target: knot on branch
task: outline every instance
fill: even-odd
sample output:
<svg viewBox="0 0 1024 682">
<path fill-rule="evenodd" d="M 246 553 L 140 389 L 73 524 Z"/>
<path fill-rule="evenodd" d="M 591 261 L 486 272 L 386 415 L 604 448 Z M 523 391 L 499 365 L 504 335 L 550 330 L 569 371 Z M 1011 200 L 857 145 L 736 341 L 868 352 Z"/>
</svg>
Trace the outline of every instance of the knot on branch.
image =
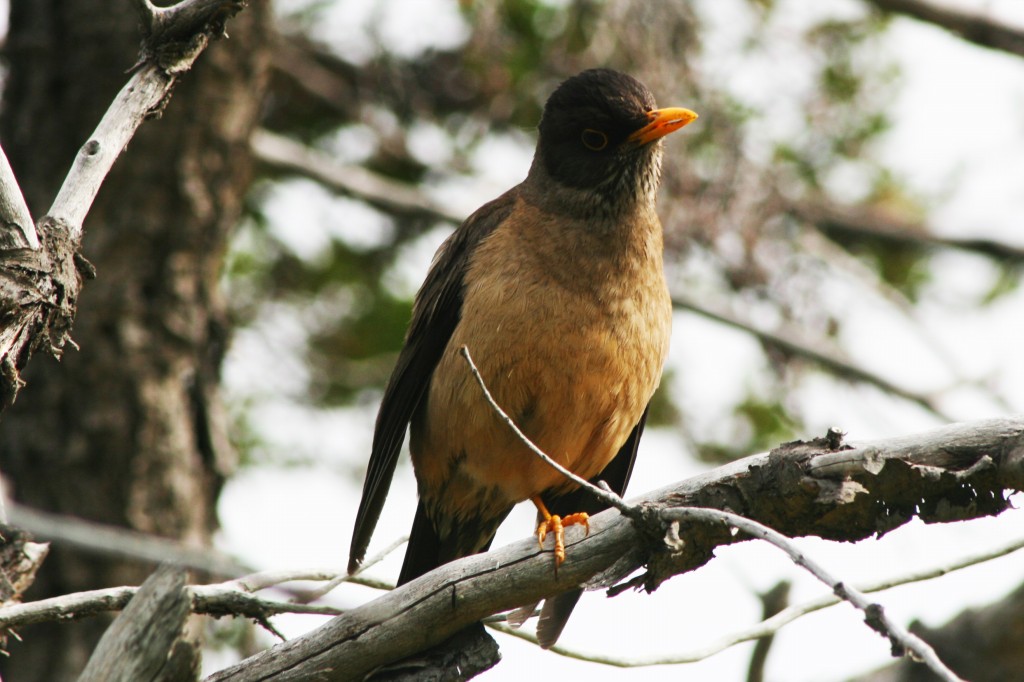
<svg viewBox="0 0 1024 682">
<path fill-rule="evenodd" d="M 77 307 L 77 299 L 83 280 L 83 272 L 87 277 L 92 271 L 85 266 L 88 262 L 78 254 L 79 242 L 64 225 L 48 218 L 41 222 L 39 230 L 43 248 L 34 250 L 25 249 L 0 252 L 0 374 L 0 408 L 5 409 L 13 403 L 23 383 L 19 374 L 33 353 L 42 350 L 59 359 L 66 343 L 74 344 L 70 332 Z"/>
<path fill-rule="evenodd" d="M 634 508 L 637 514 L 628 514 L 634 523 L 641 548 L 641 563 L 647 568 L 644 573 L 628 581 L 609 588 L 607 596 L 615 596 L 628 589 L 643 589 L 648 592 L 653 592 L 665 581 L 677 574 L 692 570 L 708 562 L 713 556 L 714 546 L 732 542 L 733 531 L 729 525 L 720 521 L 693 521 L 683 524 L 677 516 L 669 515 L 673 511 L 660 504 L 645 503 Z"/>
<path fill-rule="evenodd" d="M 59 360 L 62 355 L 65 344 L 75 345 L 70 334 L 77 308 L 77 300 L 84 278 L 95 278 L 95 268 L 79 253 L 80 242 L 64 224 L 50 220 L 44 220 L 41 225 L 41 236 L 50 261 L 49 272 L 39 274 L 48 276 L 52 294 L 46 302 L 49 308 L 45 319 L 46 323 L 43 335 L 38 340 L 47 344 L 46 350 Z"/>
</svg>

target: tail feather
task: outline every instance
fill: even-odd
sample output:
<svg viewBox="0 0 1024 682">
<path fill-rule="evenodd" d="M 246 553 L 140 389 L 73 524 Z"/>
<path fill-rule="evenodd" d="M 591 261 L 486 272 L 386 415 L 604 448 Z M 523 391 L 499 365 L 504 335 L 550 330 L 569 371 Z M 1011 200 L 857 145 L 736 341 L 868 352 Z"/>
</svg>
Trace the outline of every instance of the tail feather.
<svg viewBox="0 0 1024 682">
<path fill-rule="evenodd" d="M 422 502 L 418 504 L 403 564 L 397 584 L 402 585 L 426 573 L 445 562 L 441 558 L 442 542 L 429 518 Z"/>
<path fill-rule="evenodd" d="M 402 585 L 444 564 L 459 558 L 489 550 L 498 527 L 512 508 L 495 518 L 479 518 L 453 525 L 447 536 L 442 539 L 427 513 L 424 505 L 421 500 L 418 505 L 411 532 L 402 569 L 397 584 Z"/>
<path fill-rule="evenodd" d="M 570 615 L 583 593 L 583 589 L 575 588 L 552 598 L 545 600 L 537 625 L 536 636 L 541 647 L 545 649 L 549 648 L 555 644 L 568 621 Z"/>
</svg>

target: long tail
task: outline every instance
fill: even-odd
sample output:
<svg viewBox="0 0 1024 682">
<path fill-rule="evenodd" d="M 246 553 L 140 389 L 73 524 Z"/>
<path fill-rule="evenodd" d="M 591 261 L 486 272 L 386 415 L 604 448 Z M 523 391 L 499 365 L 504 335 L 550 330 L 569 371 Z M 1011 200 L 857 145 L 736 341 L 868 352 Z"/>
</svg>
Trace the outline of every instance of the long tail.
<svg viewBox="0 0 1024 682">
<path fill-rule="evenodd" d="M 426 512 L 423 502 L 419 501 L 411 532 L 402 569 L 398 581 L 398 585 L 404 584 L 444 564 L 459 558 L 488 550 L 496 533 L 498 527 L 510 511 L 511 507 L 498 517 L 492 518 L 477 518 L 454 524 L 447 537 L 441 538 Z"/>
<path fill-rule="evenodd" d="M 412 527 L 403 565 L 398 580 L 398 585 L 404 584 L 426 573 L 445 562 L 441 558 L 442 543 L 432 523 L 426 513 L 422 500 L 418 505 Z"/>
</svg>

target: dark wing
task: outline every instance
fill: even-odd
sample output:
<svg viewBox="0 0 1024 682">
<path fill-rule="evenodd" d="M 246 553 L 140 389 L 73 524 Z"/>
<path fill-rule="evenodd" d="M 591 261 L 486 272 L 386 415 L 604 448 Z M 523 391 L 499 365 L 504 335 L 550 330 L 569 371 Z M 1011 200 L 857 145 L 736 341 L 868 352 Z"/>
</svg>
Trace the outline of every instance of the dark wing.
<svg viewBox="0 0 1024 682">
<path fill-rule="evenodd" d="M 477 244 L 501 224 L 511 211 L 518 195 L 518 186 L 479 209 L 468 218 L 442 246 L 435 257 L 425 281 L 415 299 L 412 318 L 403 348 L 385 390 L 376 423 L 372 448 L 350 548 L 349 572 L 356 570 L 361 563 L 383 507 L 410 419 L 417 406 L 424 397 L 434 371 L 460 318 L 463 298 L 463 278 L 470 257 Z"/>
<path fill-rule="evenodd" d="M 581 595 L 584 590 L 576 588 L 555 597 L 546 600 L 540 614 L 537 627 L 537 639 L 542 648 L 548 648 L 556 642 Z M 623 495 L 630 478 L 649 410 L 649 405 L 616 456 L 592 482 L 603 480 L 619 495 Z M 545 503 L 553 514 L 564 515 L 581 511 L 593 515 L 604 510 L 608 506 L 598 500 L 588 491 L 579 489 Z"/>
</svg>

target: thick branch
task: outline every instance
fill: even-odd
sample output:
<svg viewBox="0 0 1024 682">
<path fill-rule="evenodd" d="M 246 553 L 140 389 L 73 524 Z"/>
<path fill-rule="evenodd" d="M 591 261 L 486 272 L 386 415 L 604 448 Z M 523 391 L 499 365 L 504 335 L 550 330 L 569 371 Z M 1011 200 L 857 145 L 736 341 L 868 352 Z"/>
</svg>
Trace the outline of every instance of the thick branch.
<svg viewBox="0 0 1024 682">
<path fill-rule="evenodd" d="M 104 634 L 80 677 L 78 682 L 156 682 L 162 680 L 178 680 L 195 679 L 198 672 L 199 659 L 196 642 L 184 640 L 183 635 L 189 612 L 190 601 L 185 586 L 185 571 L 164 566 L 157 570 L 138 590 L 126 608 Z"/>
<path fill-rule="evenodd" d="M 917 515 L 927 521 L 951 521 L 996 514 L 1008 508 L 1007 491 L 1024 489 L 1024 417 L 955 425 L 927 433 L 842 450 L 833 439 L 789 444 L 767 454 L 751 457 L 644 496 L 638 502 L 658 508 L 692 506 L 731 510 L 790 536 L 813 535 L 836 540 L 858 540 L 891 530 Z M 683 528 L 684 547 L 670 550 L 661 539 L 642 536 L 616 509 L 592 517 L 590 535 L 570 528 L 567 539 L 572 548 L 569 560 L 553 575 L 550 556 L 530 538 L 495 551 L 452 562 L 380 598 L 339 617 L 308 635 L 282 644 L 212 676 L 209 680 L 295 680 L 327 667 L 344 679 L 359 677 L 379 665 L 406 657 L 441 641 L 463 627 L 489 615 L 563 592 L 576 584 L 593 588 L 606 587 L 645 564 L 648 571 L 628 584 L 653 590 L 665 579 L 707 563 L 715 547 L 747 539 L 721 527 L 694 524 Z"/>
<path fill-rule="evenodd" d="M 976 12 L 955 10 L 922 0 L 867 0 L 883 11 L 902 14 L 943 28 L 957 35 L 967 41 L 985 47 L 1024 56 L 1024 31 L 982 15 Z"/>
</svg>

